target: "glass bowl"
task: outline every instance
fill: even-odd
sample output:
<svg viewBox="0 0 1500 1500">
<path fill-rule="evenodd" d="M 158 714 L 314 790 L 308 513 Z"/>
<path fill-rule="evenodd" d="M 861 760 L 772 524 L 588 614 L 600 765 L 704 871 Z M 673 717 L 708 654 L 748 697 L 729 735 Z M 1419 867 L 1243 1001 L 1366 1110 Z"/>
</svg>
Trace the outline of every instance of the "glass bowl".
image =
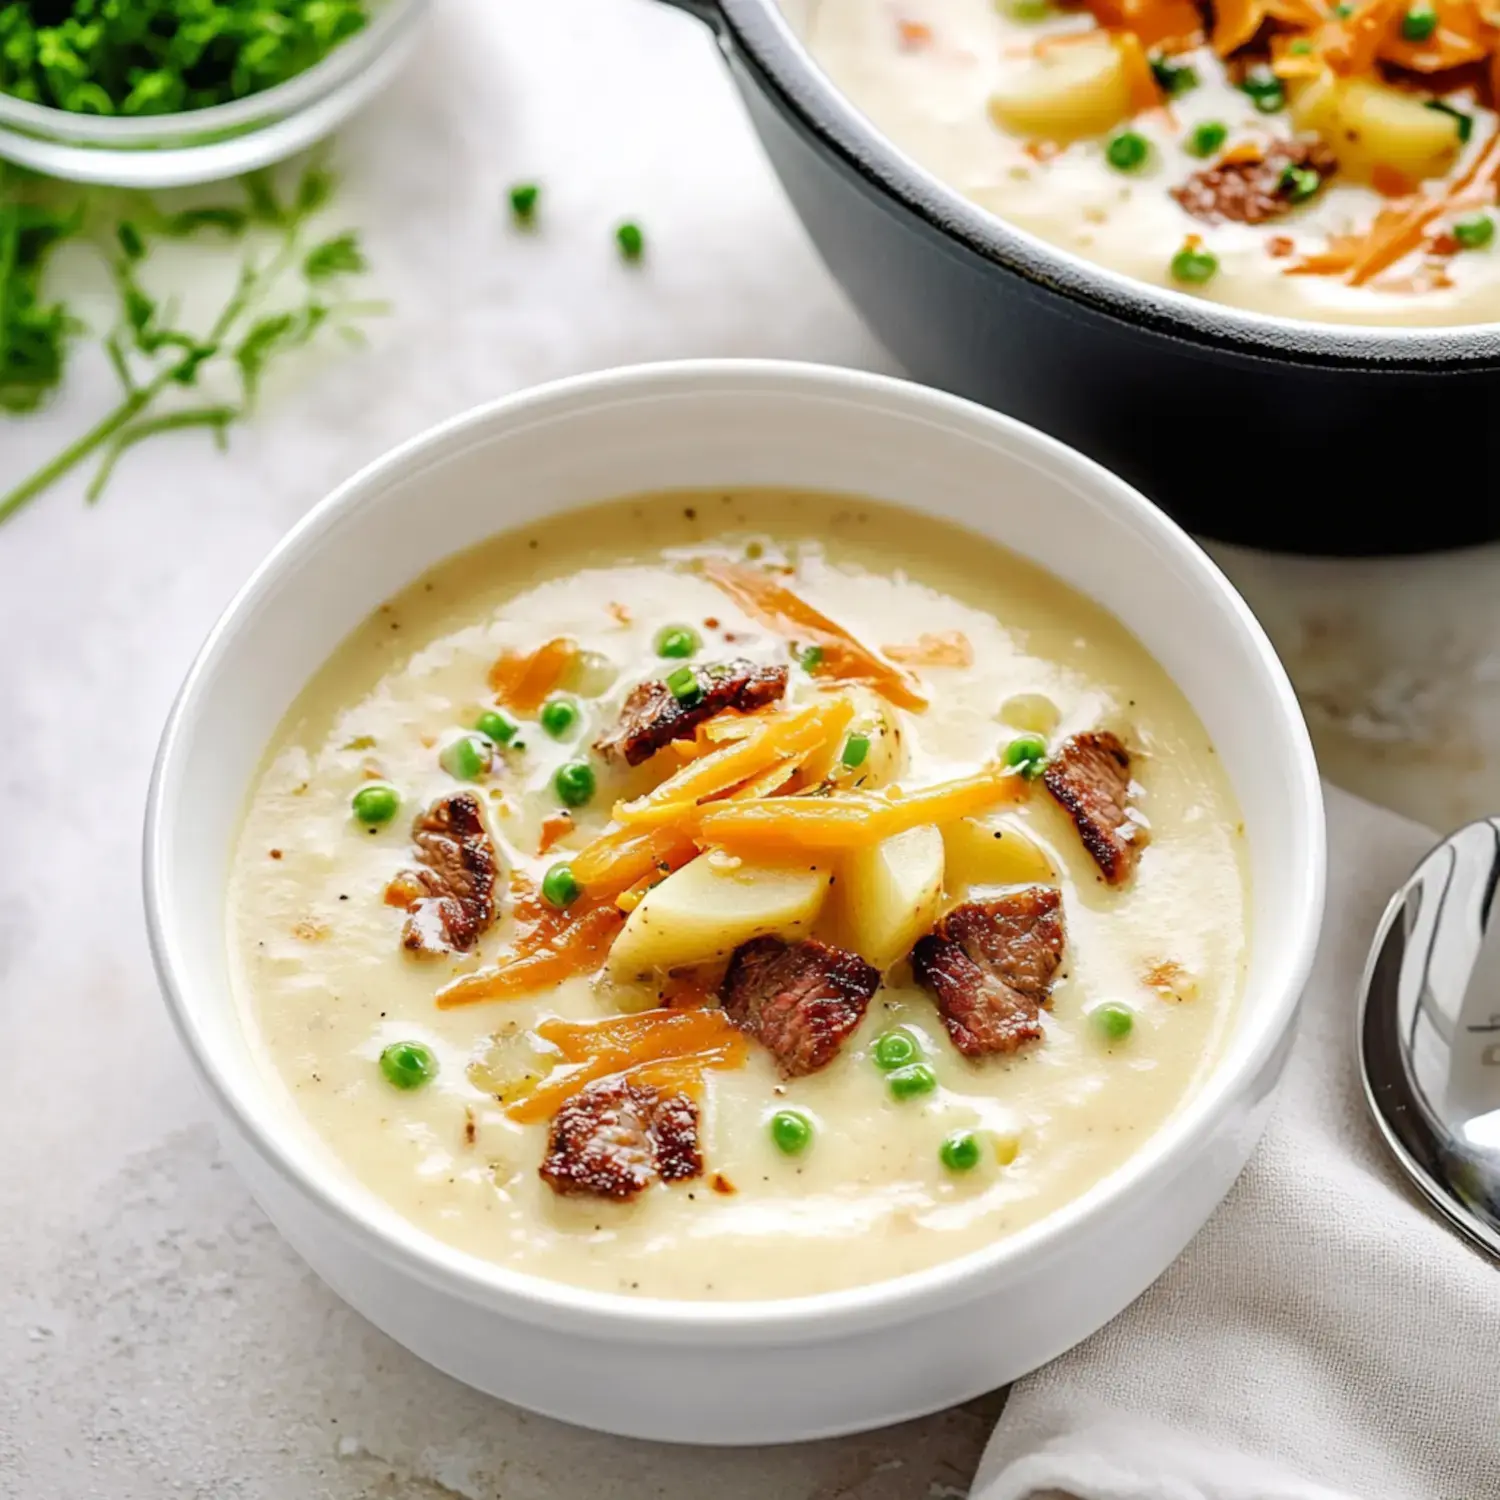
<svg viewBox="0 0 1500 1500">
<path fill-rule="evenodd" d="M 365 29 L 340 44 L 322 61 L 279 86 L 231 103 L 185 113 L 140 117 L 80 115 L 38 105 L 0 93 L 0 157 L 59 179 L 129 188 L 160 189 L 222 180 L 258 169 L 303 150 L 333 131 L 391 81 L 414 46 L 429 0 L 384 0 Z"/>
</svg>

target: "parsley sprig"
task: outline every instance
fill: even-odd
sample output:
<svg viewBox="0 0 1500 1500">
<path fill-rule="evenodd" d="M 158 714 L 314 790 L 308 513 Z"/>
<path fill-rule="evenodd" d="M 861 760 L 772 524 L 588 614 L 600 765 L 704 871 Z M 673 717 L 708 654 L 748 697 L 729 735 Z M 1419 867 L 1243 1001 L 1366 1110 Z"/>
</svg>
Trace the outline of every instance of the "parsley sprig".
<svg viewBox="0 0 1500 1500">
<path fill-rule="evenodd" d="M 62 304 L 47 301 L 40 288 L 46 264 L 53 248 L 76 233 L 82 217 L 77 210 L 65 213 L 5 191 L 5 179 L 0 176 L 0 412 L 16 415 L 35 411 L 61 381 L 69 340 L 79 326 Z"/>
<path fill-rule="evenodd" d="M 345 283 L 368 268 L 357 235 L 348 231 L 308 245 L 306 227 L 331 196 L 335 180 L 320 164 L 303 170 L 290 197 L 280 196 L 270 175 L 258 174 L 244 181 L 245 205 L 217 205 L 164 216 L 153 209 L 113 223 L 112 269 L 119 302 L 118 317 L 102 344 L 123 392 L 115 408 L 42 467 L 0 496 L 1 523 L 74 469 L 98 458 L 87 496 L 96 500 L 124 454 L 161 433 L 206 428 L 223 447 L 230 427 L 251 413 L 269 365 L 328 331 L 359 342 L 361 319 L 384 310 L 382 304 L 347 297 Z M 185 236 L 205 230 L 270 241 L 246 252 L 233 288 L 206 330 L 199 333 L 181 325 L 176 307 L 151 295 L 140 278 L 155 236 Z M 0 218 L 0 406 L 9 411 L 34 410 L 60 376 L 63 331 L 31 350 L 27 332 L 39 318 L 49 331 L 58 318 L 71 325 L 65 310 L 41 301 L 32 270 L 8 292 L 5 268 L 6 222 L 11 243 L 28 250 L 28 217 Z"/>
</svg>

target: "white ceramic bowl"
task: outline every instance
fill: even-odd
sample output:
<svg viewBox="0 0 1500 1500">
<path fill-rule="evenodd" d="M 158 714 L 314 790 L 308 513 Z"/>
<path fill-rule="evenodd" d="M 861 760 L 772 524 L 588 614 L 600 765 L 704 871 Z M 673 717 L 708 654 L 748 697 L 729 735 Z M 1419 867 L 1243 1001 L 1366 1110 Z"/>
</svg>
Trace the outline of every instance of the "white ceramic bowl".
<svg viewBox="0 0 1500 1500">
<path fill-rule="evenodd" d="M 708 362 L 623 369 L 530 391 L 454 419 L 378 461 L 317 506 L 280 544 L 230 606 L 195 662 L 165 731 L 149 803 L 144 887 L 154 953 L 172 1016 L 218 1113 L 225 1149 L 282 1233 L 338 1293 L 399 1342 L 458 1379 L 539 1412 L 615 1433 L 694 1442 L 772 1443 L 869 1428 L 940 1408 L 1022 1376 L 1098 1329 L 1165 1270 L 1229 1189 L 1264 1125 L 1314 950 L 1323 901 L 1324 831 L 1315 761 L 1293 694 L 1268 641 L 1234 590 L 1193 542 L 1139 495 L 1085 458 L 1000 415 L 921 387 L 847 371 L 785 363 Z M 403 1220 L 345 1173 L 277 1102 L 251 1055 L 227 982 L 223 895 L 232 842 L 253 772 L 284 711 L 322 660 L 375 606 L 440 559 L 491 534 L 582 503 L 657 487 L 783 485 L 861 492 L 959 522 L 1005 543 L 1112 609 L 1178 681 L 1210 732 L 1237 793 L 1248 829 L 1253 883 L 1252 960 L 1233 1040 L 1207 1083 L 1123 1168 L 1057 1214 L 980 1252 L 895 1281 L 803 1299 L 723 1303 L 634 1299 L 533 1279 L 448 1248 Z"/>
</svg>

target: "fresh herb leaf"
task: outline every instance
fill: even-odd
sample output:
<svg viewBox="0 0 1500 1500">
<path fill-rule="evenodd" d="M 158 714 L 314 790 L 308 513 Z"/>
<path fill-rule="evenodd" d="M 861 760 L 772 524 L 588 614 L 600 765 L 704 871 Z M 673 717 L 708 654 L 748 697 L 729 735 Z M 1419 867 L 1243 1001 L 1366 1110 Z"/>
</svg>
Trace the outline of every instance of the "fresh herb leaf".
<svg viewBox="0 0 1500 1500">
<path fill-rule="evenodd" d="M 252 326 L 234 351 L 234 359 L 240 371 L 247 400 L 253 400 L 258 392 L 260 381 L 266 365 L 278 349 L 294 336 L 297 319 L 290 311 L 264 316 Z"/>
<path fill-rule="evenodd" d="M 308 252 L 303 264 L 303 273 L 310 282 L 322 282 L 341 275 L 361 273 L 369 269 L 356 234 L 345 232 L 320 244 Z"/>
<path fill-rule="evenodd" d="M 42 406 L 60 383 L 70 340 L 80 329 L 63 304 L 45 300 L 41 282 L 51 250 L 79 232 L 81 215 L 59 212 L 22 196 L 29 190 L 29 175 L 0 165 L 0 411 L 15 415 L 30 413 Z"/>
<path fill-rule="evenodd" d="M 347 232 L 308 248 L 301 237 L 306 218 L 329 200 L 335 181 L 316 163 L 305 170 L 289 197 L 283 200 L 268 172 L 243 181 L 247 208 L 213 206 L 162 216 L 141 198 L 130 200 L 142 213 L 107 225 L 119 305 L 117 325 L 101 342 L 122 388 L 118 405 L 49 462 L 0 496 L 1 522 L 76 468 L 96 457 L 100 463 L 87 490 L 96 499 L 124 454 L 151 437 L 188 429 L 209 429 L 222 447 L 229 427 L 249 414 L 269 363 L 330 329 L 351 342 L 360 338 L 359 320 L 384 311 L 384 304 L 328 296 L 328 286 L 367 267 L 356 235 Z M 68 340 L 75 328 L 64 307 L 42 304 L 37 288 L 43 258 L 52 245 L 80 231 L 82 212 L 63 216 L 19 198 L 13 188 L 25 178 L 0 167 L 0 411 L 24 412 L 40 404 L 60 380 Z M 152 295 L 137 277 L 151 251 L 146 229 L 184 235 L 206 227 L 230 234 L 245 233 L 252 223 L 262 226 L 256 241 L 272 240 L 268 255 L 260 242 L 247 253 L 234 286 L 208 328 L 199 331 L 177 326 L 177 307 Z M 208 370 L 236 372 L 243 392 L 241 401 L 174 406 L 175 393 L 198 385 Z M 300 299 L 286 300 L 293 287 L 300 286 Z"/>
<path fill-rule="evenodd" d="M 158 224 L 163 233 L 175 238 L 189 237 L 204 229 L 216 229 L 232 239 L 243 234 L 250 220 L 250 214 L 243 208 L 221 205 L 210 205 L 178 211 L 161 219 Z"/>
<path fill-rule="evenodd" d="M 133 262 L 142 260 L 146 254 L 146 245 L 138 226 L 129 220 L 122 220 L 116 226 L 115 230 L 117 241 L 126 259 Z"/>
</svg>

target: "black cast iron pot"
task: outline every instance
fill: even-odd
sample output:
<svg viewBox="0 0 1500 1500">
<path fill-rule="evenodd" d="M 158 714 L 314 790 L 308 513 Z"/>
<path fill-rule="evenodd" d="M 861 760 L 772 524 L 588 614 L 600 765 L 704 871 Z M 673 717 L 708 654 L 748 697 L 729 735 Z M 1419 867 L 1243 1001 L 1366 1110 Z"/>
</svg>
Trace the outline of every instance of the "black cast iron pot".
<svg viewBox="0 0 1500 1500">
<path fill-rule="evenodd" d="M 1226 540 L 1293 551 L 1352 554 L 1429 550 L 1500 538 L 1500 324 L 1434 329 L 1346 327 L 1242 313 L 1108 271 L 996 219 L 912 163 L 843 98 L 806 53 L 772 0 L 667 0 L 706 21 L 719 39 L 769 158 L 821 254 L 875 332 L 916 378 L 1012 413 L 1088 453 L 1128 479 L 1192 530 Z"/>
</svg>

